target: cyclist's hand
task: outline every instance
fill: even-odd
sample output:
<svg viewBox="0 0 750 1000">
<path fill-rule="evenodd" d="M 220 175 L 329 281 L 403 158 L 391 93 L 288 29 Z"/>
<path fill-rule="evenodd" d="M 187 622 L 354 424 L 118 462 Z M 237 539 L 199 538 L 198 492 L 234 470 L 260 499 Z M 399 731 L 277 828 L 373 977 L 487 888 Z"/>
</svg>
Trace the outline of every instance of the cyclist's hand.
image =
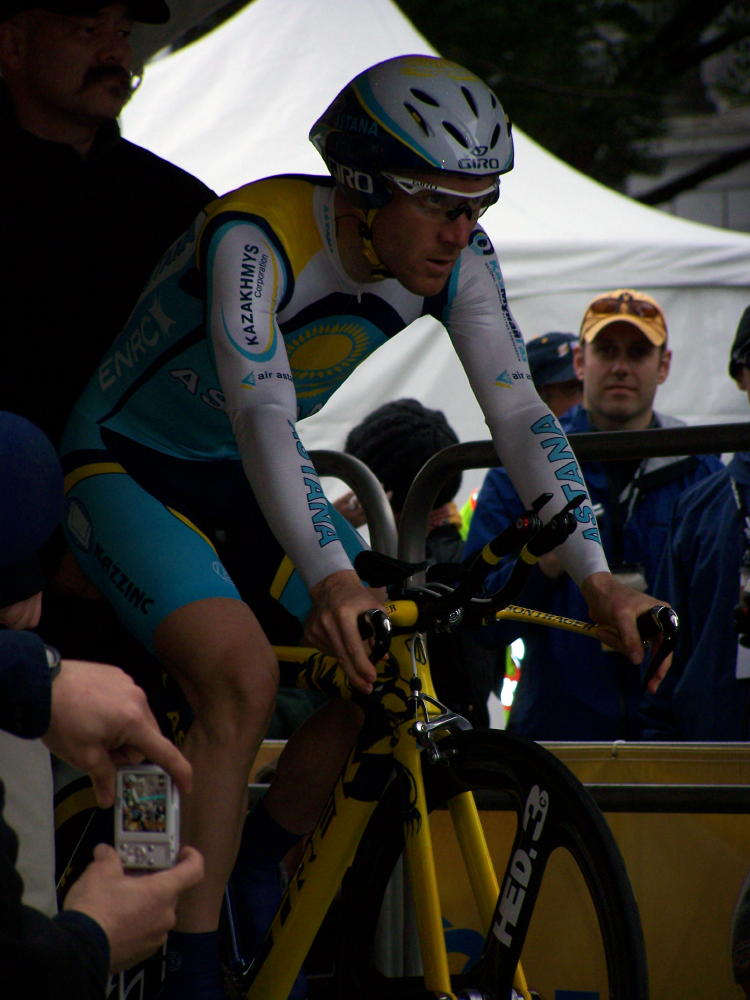
<svg viewBox="0 0 750 1000">
<path fill-rule="evenodd" d="M 114 803 L 116 765 L 138 763 L 145 758 L 164 767 L 173 777 L 184 792 L 190 791 L 191 767 L 179 750 L 162 735 L 141 688 L 123 671 L 113 666 L 74 660 L 63 660 L 60 672 L 52 683 L 50 725 L 43 739 L 52 752 L 90 775 L 99 806 L 106 807 Z"/>
<path fill-rule="evenodd" d="M 42 606 L 42 595 L 41 591 L 30 597 L 0 609 L 0 625 L 14 630 L 33 629 L 39 624 Z"/>
<path fill-rule="evenodd" d="M 636 624 L 636 618 L 650 607 L 667 602 L 657 600 L 647 594 L 629 587 L 618 580 L 610 573 L 601 572 L 592 574 L 582 582 L 581 591 L 586 601 L 591 620 L 600 624 L 600 636 L 602 640 L 625 655 L 635 664 L 641 664 L 644 654 L 644 649 Z M 671 661 L 669 657 L 650 681 L 649 690 L 655 690 L 668 668 Z"/>
<path fill-rule="evenodd" d="M 136 875 L 124 873 L 118 854 L 110 845 L 98 844 L 94 851 L 94 859 L 71 887 L 65 899 L 64 909 L 85 912 L 102 927 L 108 938 L 110 949 L 110 971 L 119 972 L 150 956 L 164 943 L 167 933 L 175 925 L 175 909 L 180 894 L 200 882 L 204 875 L 203 856 L 192 847 L 183 847 L 174 867 L 162 871 Z"/>
<path fill-rule="evenodd" d="M 352 570 L 335 572 L 312 586 L 313 609 L 306 623 L 304 641 L 336 657 L 341 664 L 354 688 L 363 693 L 370 693 L 376 679 L 376 671 L 368 656 L 368 646 L 360 636 L 357 621 L 358 614 L 377 607 L 383 610 L 382 602 L 384 595 L 382 591 L 364 587 L 356 573 Z"/>
</svg>

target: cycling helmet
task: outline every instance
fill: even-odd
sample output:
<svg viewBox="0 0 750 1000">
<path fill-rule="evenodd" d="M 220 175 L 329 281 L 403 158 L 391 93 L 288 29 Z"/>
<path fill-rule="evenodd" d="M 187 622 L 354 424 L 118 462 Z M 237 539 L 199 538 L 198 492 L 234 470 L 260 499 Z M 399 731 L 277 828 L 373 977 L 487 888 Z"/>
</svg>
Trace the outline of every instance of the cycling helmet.
<svg viewBox="0 0 750 1000">
<path fill-rule="evenodd" d="M 392 193 L 381 172 L 402 169 L 452 172 L 472 176 L 505 173 L 513 167 L 513 145 L 509 121 L 497 97 L 483 81 L 466 69 L 443 58 L 421 55 L 405 55 L 386 60 L 362 72 L 344 88 L 311 128 L 310 137 L 337 183 L 345 188 L 356 204 L 369 211 L 387 203 Z"/>
</svg>

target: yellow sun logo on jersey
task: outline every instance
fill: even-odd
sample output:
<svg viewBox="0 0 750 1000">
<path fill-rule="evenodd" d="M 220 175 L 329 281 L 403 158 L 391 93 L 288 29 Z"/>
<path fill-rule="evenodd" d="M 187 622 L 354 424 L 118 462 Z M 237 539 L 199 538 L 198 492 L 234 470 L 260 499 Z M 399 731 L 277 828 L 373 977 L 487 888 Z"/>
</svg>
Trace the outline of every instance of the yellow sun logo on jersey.
<svg viewBox="0 0 750 1000">
<path fill-rule="evenodd" d="M 365 357 L 385 340 L 380 330 L 359 317 L 336 317 L 314 322 L 286 337 L 286 346 L 298 399 L 327 395 L 340 385 Z"/>
</svg>

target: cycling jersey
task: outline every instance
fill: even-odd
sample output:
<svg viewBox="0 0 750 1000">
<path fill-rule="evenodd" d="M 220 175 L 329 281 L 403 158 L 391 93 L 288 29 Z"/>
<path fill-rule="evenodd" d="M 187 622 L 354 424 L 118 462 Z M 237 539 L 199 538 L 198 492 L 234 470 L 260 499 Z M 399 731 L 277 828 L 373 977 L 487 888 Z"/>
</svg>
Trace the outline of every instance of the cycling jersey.
<svg viewBox="0 0 750 1000">
<path fill-rule="evenodd" d="M 350 567 L 316 473 L 298 434 L 296 420 L 316 412 L 363 359 L 420 316 L 430 315 L 444 323 L 486 417 L 497 451 L 526 503 L 548 490 L 554 496 L 544 513 L 557 512 L 571 495 L 585 491 L 582 475 L 559 426 L 533 389 L 522 336 L 509 310 L 500 267 L 488 236 L 477 226 L 440 294 L 428 299 L 408 291 L 395 278 L 363 283 L 351 279 L 342 266 L 335 239 L 334 185 L 328 178 L 285 176 L 252 183 L 211 203 L 160 261 L 125 328 L 102 361 L 77 406 L 65 439 L 66 467 L 81 466 L 103 445 L 102 433 L 126 438 L 154 452 L 198 463 L 239 459 L 267 522 L 309 587 L 332 572 Z M 585 503 L 578 515 L 583 526 L 566 545 L 568 567 L 577 580 L 606 567 L 590 505 Z"/>
</svg>

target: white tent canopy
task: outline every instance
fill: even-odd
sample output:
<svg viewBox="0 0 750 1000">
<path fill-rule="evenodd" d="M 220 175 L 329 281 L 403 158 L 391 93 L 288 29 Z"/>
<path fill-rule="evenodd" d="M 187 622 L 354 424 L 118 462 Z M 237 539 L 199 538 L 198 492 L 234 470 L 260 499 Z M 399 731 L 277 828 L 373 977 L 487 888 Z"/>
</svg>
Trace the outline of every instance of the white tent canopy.
<svg viewBox="0 0 750 1000">
<path fill-rule="evenodd" d="M 750 301 L 750 236 L 683 221 L 625 198 L 575 172 L 516 130 L 516 167 L 503 179 L 501 200 L 482 219 L 500 255 L 512 309 L 527 338 L 551 330 L 576 330 L 586 305 L 597 293 L 618 287 L 633 287 L 652 293 L 665 308 L 674 355 L 672 373 L 656 399 L 659 408 L 696 424 L 747 419 L 747 402 L 727 376 L 728 351 L 742 310 Z M 125 136 L 193 172 L 221 193 L 254 179 L 276 173 L 322 173 L 323 165 L 307 138 L 308 128 L 344 84 L 366 66 L 397 54 L 434 52 L 390 0 L 256 0 L 229 21 L 191 46 L 148 66 L 144 83 L 122 117 Z M 485 439 L 489 435 L 444 331 L 424 319 L 368 359 L 319 414 L 303 423 L 307 447 L 341 447 L 348 428 L 372 408 L 389 399 L 410 395 L 444 411 L 462 440 Z"/>
</svg>

